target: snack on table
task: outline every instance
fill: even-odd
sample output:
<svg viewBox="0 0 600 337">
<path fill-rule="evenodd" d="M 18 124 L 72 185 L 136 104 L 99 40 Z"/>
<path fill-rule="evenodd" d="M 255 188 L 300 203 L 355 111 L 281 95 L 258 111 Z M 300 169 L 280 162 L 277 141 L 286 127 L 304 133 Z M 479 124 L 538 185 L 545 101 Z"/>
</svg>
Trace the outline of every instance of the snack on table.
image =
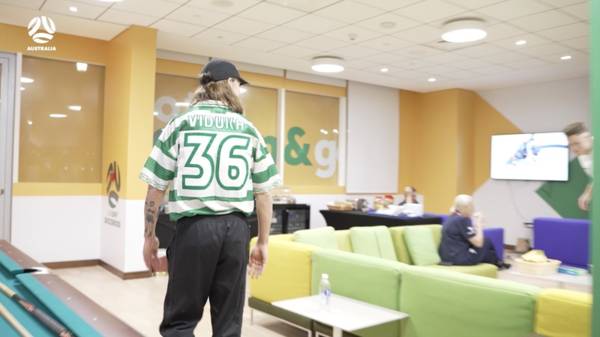
<svg viewBox="0 0 600 337">
<path fill-rule="evenodd" d="M 548 262 L 549 259 L 545 255 L 544 251 L 540 250 L 532 250 L 527 253 L 522 255 L 521 258 L 522 259 L 528 262 L 539 263 L 543 263 Z"/>
<path fill-rule="evenodd" d="M 327 206 L 329 210 L 344 211 L 349 211 L 353 210 L 353 206 L 352 202 L 344 201 L 337 201 L 329 203 L 328 202 Z"/>
</svg>

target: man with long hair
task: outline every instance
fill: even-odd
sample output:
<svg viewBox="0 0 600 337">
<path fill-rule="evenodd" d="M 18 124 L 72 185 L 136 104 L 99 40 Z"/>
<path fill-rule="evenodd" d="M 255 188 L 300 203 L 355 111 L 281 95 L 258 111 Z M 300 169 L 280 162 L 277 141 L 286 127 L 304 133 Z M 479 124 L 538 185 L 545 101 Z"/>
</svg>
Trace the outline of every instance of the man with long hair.
<svg viewBox="0 0 600 337">
<path fill-rule="evenodd" d="M 194 329 L 202 317 L 206 300 L 210 300 L 213 337 L 239 337 L 241 333 L 247 264 L 251 278 L 260 276 L 267 260 L 267 247 L 272 215 L 272 200 L 269 191 L 281 183 L 275 164 L 259 131 L 242 115 L 243 108 L 239 98 L 240 85 L 246 84 L 233 64 L 223 60 L 211 60 L 201 71 L 200 84 L 188 112 L 175 117 L 164 127 L 139 177 L 149 185 L 145 205 L 145 240 L 143 252 L 145 264 L 153 272 L 160 266 L 157 251 L 159 245 L 155 230 L 159 206 L 168 186 L 172 183 L 167 210 L 172 220 L 177 222 L 175 235 L 167 250 L 169 280 L 164 305 L 164 313 L 159 332 L 166 337 L 192 337 Z M 258 241 L 248 257 L 249 229 L 245 219 L 256 208 L 259 225 Z"/>
</svg>

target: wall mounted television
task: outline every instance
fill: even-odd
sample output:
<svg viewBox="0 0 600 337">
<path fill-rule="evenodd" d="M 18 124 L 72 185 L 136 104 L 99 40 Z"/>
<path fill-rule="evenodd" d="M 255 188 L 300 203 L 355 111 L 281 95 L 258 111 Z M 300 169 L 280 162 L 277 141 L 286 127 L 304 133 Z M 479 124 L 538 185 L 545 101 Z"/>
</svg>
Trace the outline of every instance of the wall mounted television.
<svg viewBox="0 0 600 337">
<path fill-rule="evenodd" d="M 491 178 L 503 180 L 528 180 L 551 181 L 567 181 L 569 176 L 569 157 L 568 140 L 565 134 L 561 132 L 547 132 L 545 133 L 532 133 L 500 135 L 493 135 L 491 142 Z"/>
</svg>

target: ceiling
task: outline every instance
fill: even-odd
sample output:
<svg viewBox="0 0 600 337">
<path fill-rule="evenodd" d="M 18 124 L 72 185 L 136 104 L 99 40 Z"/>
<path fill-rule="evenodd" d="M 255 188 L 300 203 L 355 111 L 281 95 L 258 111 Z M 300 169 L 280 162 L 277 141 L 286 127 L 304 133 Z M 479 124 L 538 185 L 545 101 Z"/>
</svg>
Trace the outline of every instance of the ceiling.
<svg viewBox="0 0 600 337">
<path fill-rule="evenodd" d="M 33 16 L 43 13 L 54 20 L 59 32 L 109 40 L 132 24 L 158 28 L 158 49 L 188 54 L 219 57 L 269 67 L 310 73 L 310 59 L 317 55 L 335 55 L 345 58 L 346 70 L 332 77 L 418 91 L 429 91 L 450 88 L 481 90 L 585 76 L 589 73 L 589 51 L 588 46 L 589 12 L 586 0 L 127 0 L 117 3 L 109 3 L 96 0 L 0 0 L 0 22 L 25 26 Z M 446 20 L 461 17 L 476 17 L 484 19 L 488 36 L 483 42 L 464 44 L 440 43 L 441 27 Z M 528 41 L 526 45 L 518 46 L 514 43 L 520 39 Z M 572 59 L 565 61 L 559 58 L 569 54 Z M 75 5 L 78 10 L 75 14 L 68 9 Z M 429 77 L 436 77 L 436 82 L 427 82 Z M 379 70 L 384 67 L 390 69 L 386 74 Z"/>
</svg>

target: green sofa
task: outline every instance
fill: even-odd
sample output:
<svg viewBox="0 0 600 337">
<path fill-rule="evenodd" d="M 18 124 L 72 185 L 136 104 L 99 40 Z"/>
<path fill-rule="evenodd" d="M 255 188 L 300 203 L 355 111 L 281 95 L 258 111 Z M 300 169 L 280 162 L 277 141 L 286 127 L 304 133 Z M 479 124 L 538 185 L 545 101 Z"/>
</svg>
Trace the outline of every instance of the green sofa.
<svg viewBox="0 0 600 337">
<path fill-rule="evenodd" d="M 536 302 L 540 289 L 523 284 L 495 279 L 496 271 L 495 266 L 485 265 L 459 268 L 436 266 L 414 266 L 404 240 L 405 228 L 390 228 L 387 239 L 382 229 L 372 229 L 373 232 L 351 235 L 352 230 L 335 232 L 334 238 L 323 229 L 289 235 L 272 236 L 269 245 L 269 261 L 262 278 L 250 281 L 250 296 L 248 304 L 252 308 L 280 318 L 309 332 L 321 332 L 331 336 L 331 328 L 274 307 L 271 303 L 275 301 L 312 295 L 318 293 L 318 284 L 322 273 L 329 274 L 333 292 L 338 294 L 409 314 L 409 318 L 402 321 L 345 334 L 345 336 L 376 337 L 522 337 L 533 334 L 536 317 Z M 436 236 L 435 241 L 439 243 L 440 225 L 423 225 Z M 395 254 L 390 253 L 390 241 Z"/>
</svg>

